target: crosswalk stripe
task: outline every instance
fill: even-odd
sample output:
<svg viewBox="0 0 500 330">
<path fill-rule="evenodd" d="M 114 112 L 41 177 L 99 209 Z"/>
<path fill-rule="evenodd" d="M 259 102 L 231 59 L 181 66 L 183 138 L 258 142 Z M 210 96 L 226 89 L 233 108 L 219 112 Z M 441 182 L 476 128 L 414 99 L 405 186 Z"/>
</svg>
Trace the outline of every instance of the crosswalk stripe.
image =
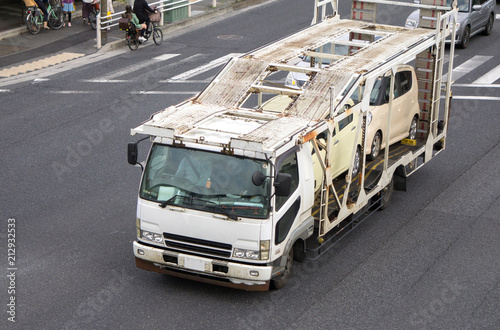
<svg viewBox="0 0 500 330">
<path fill-rule="evenodd" d="M 456 81 L 464 76 L 468 73 L 475 69 L 486 62 L 487 61 L 494 57 L 492 56 L 485 56 L 477 55 L 462 64 L 454 68 L 452 72 L 452 80 Z M 447 78 L 447 74 L 445 74 L 442 79 L 444 82 Z"/>
<path fill-rule="evenodd" d="M 472 83 L 474 84 L 491 84 L 497 80 L 500 79 L 500 65 L 498 65 L 498 66 L 491 70 L 487 73 L 479 78 Z"/>
<path fill-rule="evenodd" d="M 241 53 L 232 53 L 212 61 L 204 65 L 175 76 L 165 82 L 179 81 L 177 80 L 185 80 L 194 76 L 198 75 L 202 73 L 210 70 L 227 62 L 229 59 L 242 55 Z"/>
<path fill-rule="evenodd" d="M 120 69 L 103 76 L 97 79 L 98 80 L 112 81 L 113 79 L 117 77 L 126 75 L 136 71 L 142 70 L 144 67 L 144 62 L 140 62 L 139 64 Z M 164 54 L 162 55 L 152 59 L 155 62 L 164 61 L 169 59 L 181 55 L 179 54 Z"/>
<path fill-rule="evenodd" d="M 474 100 L 491 101 L 500 101 L 500 97 L 479 96 L 464 96 L 457 95 L 453 96 L 453 99 L 460 100 Z"/>
<path fill-rule="evenodd" d="M 474 83 L 472 84 L 455 84 L 452 86 L 457 87 L 465 87 L 482 88 L 500 88 L 500 84 L 478 84 Z"/>
<path fill-rule="evenodd" d="M 195 95 L 199 93 L 200 92 L 188 91 L 133 91 L 129 93 L 132 94 L 138 95 L 136 94 L 143 95 Z"/>
</svg>

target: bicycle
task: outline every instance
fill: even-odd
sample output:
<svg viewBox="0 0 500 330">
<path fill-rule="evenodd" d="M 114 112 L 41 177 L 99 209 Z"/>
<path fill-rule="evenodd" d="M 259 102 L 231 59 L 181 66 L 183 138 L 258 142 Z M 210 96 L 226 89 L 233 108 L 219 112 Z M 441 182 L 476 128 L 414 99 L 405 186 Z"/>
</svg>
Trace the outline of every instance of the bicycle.
<svg viewBox="0 0 500 330">
<path fill-rule="evenodd" d="M 126 18 L 121 18 L 119 24 L 119 29 L 126 31 L 126 42 L 128 46 L 132 51 L 137 49 L 142 42 L 138 38 L 139 32 L 133 24 Z M 160 45 L 163 40 L 163 33 L 161 29 L 157 25 L 157 21 L 152 21 L 145 31 L 144 36 L 147 40 L 152 34 L 155 45 Z"/>
<path fill-rule="evenodd" d="M 93 2 L 92 4 L 91 2 L 92 10 L 89 14 L 88 20 L 90 25 L 93 30 L 96 30 L 97 20 L 97 16 L 100 10 L 98 2 Z"/>
<path fill-rule="evenodd" d="M 144 34 L 144 38 L 148 39 L 152 36 L 150 35 L 153 34 L 153 40 L 156 45 L 160 45 L 162 43 L 163 39 L 163 34 L 162 30 L 158 27 L 157 22 L 153 21 L 151 21 L 151 23 L 146 30 Z"/>
<path fill-rule="evenodd" d="M 50 0 L 47 8 L 48 18 L 48 24 L 52 29 L 57 30 L 63 26 L 64 22 L 64 15 L 62 9 L 60 5 L 60 0 Z M 27 8 L 26 15 L 26 25 L 29 32 L 34 35 L 39 32 L 43 23 L 43 14 L 40 8 L 36 5 Z"/>
</svg>

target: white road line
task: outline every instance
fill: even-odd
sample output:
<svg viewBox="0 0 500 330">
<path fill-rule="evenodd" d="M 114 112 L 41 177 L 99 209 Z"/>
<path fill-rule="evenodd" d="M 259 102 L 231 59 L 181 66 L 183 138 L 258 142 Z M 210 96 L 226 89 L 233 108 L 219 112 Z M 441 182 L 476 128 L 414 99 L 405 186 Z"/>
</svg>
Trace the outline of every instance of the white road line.
<svg viewBox="0 0 500 330">
<path fill-rule="evenodd" d="M 220 58 L 212 61 L 204 65 L 175 76 L 168 80 L 170 82 L 178 80 L 185 80 L 202 73 L 210 70 L 225 63 L 232 58 L 235 57 L 242 55 L 241 53 L 231 53 Z"/>
<path fill-rule="evenodd" d="M 464 87 L 481 88 L 500 88 L 500 84 L 478 84 L 474 83 L 472 84 L 455 84 L 452 86 L 457 87 Z"/>
<path fill-rule="evenodd" d="M 49 93 L 54 94 L 94 94 L 101 93 L 101 91 L 75 91 L 62 90 L 58 91 L 49 91 Z"/>
<path fill-rule="evenodd" d="M 212 79 L 202 80 L 175 80 L 169 79 L 167 80 L 160 80 L 159 83 L 192 83 L 205 84 L 209 83 Z"/>
<path fill-rule="evenodd" d="M 11 91 L 7 89 L 0 89 L 0 93 L 6 93 Z"/>
<path fill-rule="evenodd" d="M 89 79 L 87 80 L 79 80 L 82 82 L 99 83 L 123 83 L 132 82 L 129 80 L 116 80 L 98 79 Z"/>
<path fill-rule="evenodd" d="M 487 61 L 494 57 L 492 56 L 485 56 L 477 55 L 462 64 L 452 70 L 452 80 L 456 81 L 467 74 L 486 62 Z M 447 78 L 447 74 L 445 74 L 442 79 L 444 82 Z"/>
<path fill-rule="evenodd" d="M 200 92 L 188 91 L 134 91 L 129 93 L 132 94 L 138 95 L 136 94 L 143 95 L 195 95 L 199 93 Z"/>
<path fill-rule="evenodd" d="M 496 14 L 496 19 L 500 19 L 500 14 Z"/>
<path fill-rule="evenodd" d="M 151 63 L 147 63 L 147 62 L 142 61 L 138 64 L 133 66 L 129 66 L 122 69 L 117 70 L 107 75 L 102 76 L 97 80 L 105 80 L 109 81 L 112 80 L 117 77 L 132 73 L 133 72 L 141 70 L 146 66 L 151 65 Z M 181 55 L 179 54 L 165 54 L 152 59 L 155 62 L 164 61 L 166 60 Z M 185 60 L 189 59 L 188 57 L 187 59 L 183 59 Z M 163 59 L 158 59 L 161 58 Z"/>
<path fill-rule="evenodd" d="M 500 97 L 479 96 L 453 96 L 453 99 L 460 100 L 471 100 L 488 101 L 500 101 Z"/>
<path fill-rule="evenodd" d="M 500 79 L 500 65 L 498 65 L 498 66 L 491 70 L 487 73 L 479 78 L 472 83 L 474 84 L 491 84 L 497 80 Z"/>
<path fill-rule="evenodd" d="M 164 61 L 175 57 L 181 55 L 179 54 L 165 54 L 158 56 L 152 59 L 155 61 Z"/>
</svg>

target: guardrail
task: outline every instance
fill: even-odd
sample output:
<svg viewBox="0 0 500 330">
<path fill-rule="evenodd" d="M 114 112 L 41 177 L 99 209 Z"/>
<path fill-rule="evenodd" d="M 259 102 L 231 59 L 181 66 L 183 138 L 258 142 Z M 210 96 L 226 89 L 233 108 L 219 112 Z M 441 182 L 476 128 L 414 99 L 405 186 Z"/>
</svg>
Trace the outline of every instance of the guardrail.
<svg viewBox="0 0 500 330">
<path fill-rule="evenodd" d="M 191 15 L 191 5 L 203 1 L 201 0 L 173 0 L 169 2 L 164 1 L 160 1 L 149 3 L 150 7 L 156 6 L 161 16 L 160 25 L 164 25 L 164 13 L 170 11 L 185 7 L 188 7 L 188 17 L 192 16 Z M 101 30 L 107 30 L 118 25 L 119 20 L 126 11 L 121 11 L 110 15 L 103 16 L 102 17 L 100 11 L 96 18 L 96 40 L 98 49 L 102 48 L 102 43 Z M 216 7 L 217 0 L 212 0 L 212 7 Z"/>
</svg>

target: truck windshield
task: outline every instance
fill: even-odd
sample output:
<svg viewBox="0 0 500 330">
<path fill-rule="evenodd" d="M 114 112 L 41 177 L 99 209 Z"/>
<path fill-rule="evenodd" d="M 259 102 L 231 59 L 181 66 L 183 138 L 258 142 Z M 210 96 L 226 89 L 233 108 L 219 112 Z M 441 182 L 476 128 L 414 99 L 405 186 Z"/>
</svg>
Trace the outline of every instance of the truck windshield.
<svg viewBox="0 0 500 330">
<path fill-rule="evenodd" d="M 233 219 L 237 217 L 258 218 L 267 218 L 269 210 L 269 179 L 262 186 L 255 186 L 252 182 L 252 174 L 258 170 L 268 177 L 270 173 L 270 167 L 267 161 L 226 155 L 219 153 L 154 144 L 147 162 L 140 191 L 141 198 L 157 202 L 164 207 L 168 205 L 194 209 L 226 215 Z"/>
</svg>

